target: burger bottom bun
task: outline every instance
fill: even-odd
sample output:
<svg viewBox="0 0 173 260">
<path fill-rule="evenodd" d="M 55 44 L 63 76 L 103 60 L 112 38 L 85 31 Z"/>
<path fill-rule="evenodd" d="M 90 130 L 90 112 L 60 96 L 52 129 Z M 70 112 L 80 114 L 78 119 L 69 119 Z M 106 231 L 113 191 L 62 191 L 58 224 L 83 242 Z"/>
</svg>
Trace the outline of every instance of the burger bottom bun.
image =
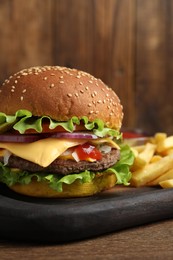
<svg viewBox="0 0 173 260">
<path fill-rule="evenodd" d="M 31 196 L 33 197 L 54 198 L 64 198 L 81 197 L 90 196 L 105 190 L 112 188 L 116 183 L 116 178 L 115 174 L 104 174 L 94 178 L 92 182 L 88 183 L 80 183 L 80 181 L 76 181 L 73 183 L 69 185 L 67 184 L 63 184 L 63 190 L 62 192 L 58 192 L 50 188 L 47 182 L 37 182 L 36 180 L 32 180 L 30 184 L 24 185 L 20 184 L 16 184 L 10 187 L 12 190 L 23 195 Z"/>
</svg>

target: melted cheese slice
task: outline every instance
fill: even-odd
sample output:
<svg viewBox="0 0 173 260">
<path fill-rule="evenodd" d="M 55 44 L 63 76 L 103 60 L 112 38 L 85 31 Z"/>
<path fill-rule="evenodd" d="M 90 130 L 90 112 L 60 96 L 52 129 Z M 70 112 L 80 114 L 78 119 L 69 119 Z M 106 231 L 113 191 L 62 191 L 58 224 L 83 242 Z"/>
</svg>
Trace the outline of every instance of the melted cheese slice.
<svg viewBox="0 0 173 260">
<path fill-rule="evenodd" d="M 118 146 L 119 145 L 115 143 L 111 138 L 107 137 L 108 138 L 101 138 L 93 140 L 90 141 L 91 144 L 95 144 L 94 145 L 107 143 L 108 144 L 113 148 L 115 148 L 119 150 L 121 148 Z"/>
<path fill-rule="evenodd" d="M 46 167 L 49 165 L 65 151 L 69 148 L 80 144 L 83 144 L 85 141 L 81 139 L 65 139 L 45 138 L 47 139 L 42 139 L 38 141 L 31 143 L 1 143 L 0 141 L 0 148 L 2 148 L 6 149 L 17 156 L 37 164 L 41 166 Z"/>
<path fill-rule="evenodd" d="M 19 157 L 37 164 L 43 167 L 47 167 L 48 166 L 69 148 L 72 147 L 82 144 L 86 142 L 86 140 L 82 139 L 67 139 L 45 138 L 47 139 L 42 139 L 38 141 L 30 143 L 6 143 L 0 142 L 0 148 L 5 149 L 9 151 L 13 154 Z M 90 140 L 90 143 L 96 145 L 100 144 L 107 143 L 112 147 L 119 149 L 119 147 L 112 139 L 108 138 L 101 138 L 94 140 Z M 0 154 L 4 154 L 2 149 Z"/>
</svg>

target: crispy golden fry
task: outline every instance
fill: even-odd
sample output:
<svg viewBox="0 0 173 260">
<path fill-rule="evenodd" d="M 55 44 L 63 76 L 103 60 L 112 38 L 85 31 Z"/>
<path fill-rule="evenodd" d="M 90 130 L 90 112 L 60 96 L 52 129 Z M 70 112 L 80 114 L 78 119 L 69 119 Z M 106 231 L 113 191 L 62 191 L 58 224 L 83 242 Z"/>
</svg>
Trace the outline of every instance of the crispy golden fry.
<svg viewBox="0 0 173 260">
<path fill-rule="evenodd" d="M 173 179 L 173 168 L 169 170 L 160 176 L 149 183 L 148 182 L 148 186 L 152 186 L 159 185 L 159 183 L 166 180 Z"/>
<path fill-rule="evenodd" d="M 132 174 L 131 185 L 138 187 L 140 186 L 144 186 L 148 183 L 159 177 L 161 175 L 167 171 L 173 168 L 173 155 L 169 155 L 164 157 L 158 161 L 154 162 L 155 163 L 148 164 L 140 169 L 139 169 Z"/>
<path fill-rule="evenodd" d="M 138 149 L 134 148 L 132 148 L 133 153 L 134 151 L 135 158 L 134 163 L 131 169 L 133 171 L 135 171 L 143 167 L 148 163 L 149 163 L 153 156 L 156 149 L 156 145 L 150 143 L 146 143 L 148 144 L 144 145 L 144 149 L 139 154 Z"/>
<path fill-rule="evenodd" d="M 131 148 L 139 153 L 143 151 L 145 149 L 145 145 L 141 145 L 137 146 L 134 146 Z"/>
<path fill-rule="evenodd" d="M 173 154 L 173 148 L 171 148 L 166 150 L 165 150 L 161 152 L 160 153 L 160 154 L 162 157 L 170 154 Z"/>
<path fill-rule="evenodd" d="M 164 141 L 167 137 L 167 134 L 165 133 L 156 133 L 154 136 L 155 143 L 157 144 Z"/>
<path fill-rule="evenodd" d="M 165 139 L 161 141 L 157 144 L 157 152 L 160 153 L 161 153 L 169 149 L 172 149 L 173 147 L 173 136 L 169 136 L 171 137 L 168 137 Z"/>
<path fill-rule="evenodd" d="M 173 179 L 169 179 L 171 180 L 166 180 L 159 183 L 162 188 L 173 188 Z"/>
<path fill-rule="evenodd" d="M 136 157 L 135 157 L 133 165 L 131 168 L 131 171 L 134 172 L 141 168 L 142 168 L 146 165 L 146 161 L 138 156 Z"/>
<path fill-rule="evenodd" d="M 149 138 L 149 142 L 155 144 L 157 144 L 161 142 L 165 139 L 166 139 L 167 135 L 166 133 L 156 133 L 153 137 Z"/>
<path fill-rule="evenodd" d="M 145 144 L 132 147 L 135 157 L 134 163 L 131 168 L 132 174 L 131 185 L 138 187 L 141 186 L 152 186 L 159 185 L 164 188 L 173 187 L 173 143 L 173 135 L 168 137 L 166 133 L 156 133 L 153 137 L 149 138 Z"/>
<path fill-rule="evenodd" d="M 139 155 L 139 157 L 148 163 L 150 162 L 154 154 L 156 149 L 156 145 L 149 143 L 148 142 L 145 146 L 145 148 Z"/>
<path fill-rule="evenodd" d="M 153 155 L 153 156 L 150 161 L 150 163 L 152 163 L 158 161 L 163 157 L 159 155 Z"/>
</svg>

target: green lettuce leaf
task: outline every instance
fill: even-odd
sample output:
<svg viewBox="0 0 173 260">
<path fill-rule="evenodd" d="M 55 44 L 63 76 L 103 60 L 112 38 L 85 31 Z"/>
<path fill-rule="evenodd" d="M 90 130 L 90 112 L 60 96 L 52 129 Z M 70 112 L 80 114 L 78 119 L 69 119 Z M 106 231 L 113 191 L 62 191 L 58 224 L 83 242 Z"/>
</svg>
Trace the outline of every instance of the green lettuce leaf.
<svg viewBox="0 0 173 260">
<path fill-rule="evenodd" d="M 37 117 L 33 116 L 31 112 L 27 110 L 19 110 L 14 114 L 16 115 L 7 115 L 1 112 L 0 113 L 0 133 L 4 133 L 6 131 L 10 128 L 17 130 L 20 134 L 24 134 L 26 130 L 30 129 L 34 129 L 36 132 L 41 133 L 42 131 L 42 125 L 44 120 L 48 120 L 49 122 L 49 129 L 53 129 L 59 126 L 63 127 L 66 131 L 71 132 L 73 132 L 75 128 L 75 125 L 80 125 L 80 123 L 84 123 L 85 128 L 88 130 L 93 131 L 93 133 L 99 137 L 103 137 L 108 135 L 111 136 L 115 137 L 117 139 L 121 139 L 121 133 L 117 130 L 106 127 L 104 125 L 103 121 L 99 119 L 95 119 L 93 122 L 89 122 L 88 117 L 84 116 L 80 118 L 73 116 L 70 120 L 63 122 L 59 122 L 52 119 L 48 116 Z"/>
<path fill-rule="evenodd" d="M 48 182 L 50 187 L 55 190 L 59 192 L 63 191 L 62 190 L 62 185 L 63 183 L 68 184 L 70 184 L 77 180 L 78 180 L 82 183 L 91 182 L 97 173 L 95 173 L 88 171 L 87 170 L 78 174 L 72 174 L 64 176 L 59 174 L 52 174 L 40 172 L 32 173 L 25 171 L 10 169 L 9 167 L 5 166 L 1 163 L 0 164 L 0 182 L 7 184 L 7 186 L 11 186 L 17 183 L 24 184 L 28 184 L 31 182 L 32 178 L 35 178 L 38 182 L 43 181 L 44 181 Z M 115 174 L 117 178 L 117 184 L 121 184 L 128 185 L 131 177 L 131 174 L 129 168 L 133 163 L 134 159 L 134 156 L 128 145 L 122 145 L 121 148 L 121 158 L 116 164 L 105 171 L 105 172 L 109 173 L 110 172 Z"/>
<path fill-rule="evenodd" d="M 123 145 L 125 144 L 121 145 L 120 144 L 121 151 L 120 149 L 121 155 L 120 160 L 113 166 L 107 169 L 106 172 L 111 172 L 115 174 L 117 179 L 116 185 L 117 184 L 129 185 L 129 182 L 131 178 L 130 166 L 132 166 L 134 161 L 134 155 L 132 151 L 128 145 Z"/>
<path fill-rule="evenodd" d="M 52 174 L 40 172 L 32 173 L 25 171 L 10 169 L 9 167 L 5 166 L 1 163 L 0 164 L 0 182 L 5 183 L 7 186 L 11 186 L 17 183 L 22 184 L 29 184 L 32 180 L 33 178 L 37 180 L 39 182 L 47 182 L 51 188 L 59 192 L 62 192 L 62 185 L 63 183 L 67 184 L 71 184 L 75 181 L 78 180 L 82 183 L 89 182 L 91 182 L 95 175 L 94 173 L 87 171 L 82 172 L 78 174 L 73 174 L 62 176 L 64 175 L 56 174 Z"/>
</svg>

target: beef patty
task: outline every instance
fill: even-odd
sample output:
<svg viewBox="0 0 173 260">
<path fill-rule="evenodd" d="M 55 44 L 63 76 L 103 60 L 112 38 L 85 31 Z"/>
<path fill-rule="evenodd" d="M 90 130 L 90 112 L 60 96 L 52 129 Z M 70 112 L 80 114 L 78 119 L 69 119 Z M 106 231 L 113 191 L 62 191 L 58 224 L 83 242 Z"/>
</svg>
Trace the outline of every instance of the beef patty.
<svg viewBox="0 0 173 260">
<path fill-rule="evenodd" d="M 37 172 L 41 171 L 45 172 L 58 173 L 65 175 L 72 173 L 78 173 L 86 170 L 97 171 L 101 171 L 115 164 L 120 158 L 120 151 L 112 148 L 111 152 L 107 153 L 102 153 L 102 159 L 94 162 L 82 161 L 77 162 L 73 160 L 66 160 L 60 159 L 58 158 L 51 163 L 48 167 L 43 167 L 38 165 L 34 163 L 21 158 L 13 155 L 10 156 L 7 166 L 11 167 L 12 168 L 17 168 L 31 172 Z M 0 161 L 3 162 L 3 157 L 0 157 Z"/>
</svg>

